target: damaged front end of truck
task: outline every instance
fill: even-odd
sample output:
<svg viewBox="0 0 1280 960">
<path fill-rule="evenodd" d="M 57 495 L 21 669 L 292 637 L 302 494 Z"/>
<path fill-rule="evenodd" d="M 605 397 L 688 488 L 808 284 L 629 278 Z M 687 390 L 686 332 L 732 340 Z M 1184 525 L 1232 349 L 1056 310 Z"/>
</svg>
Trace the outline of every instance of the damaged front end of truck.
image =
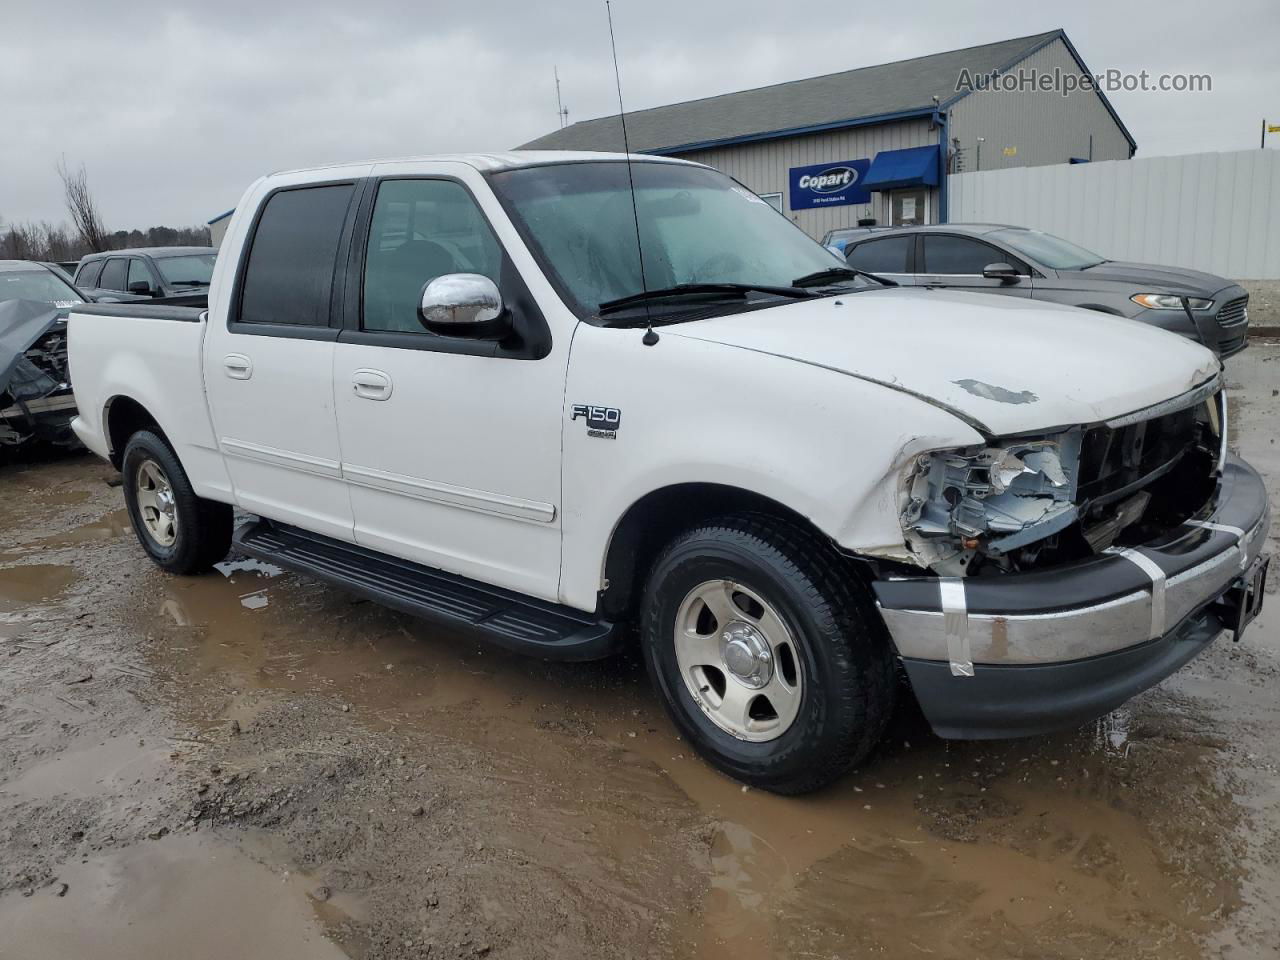
<svg viewBox="0 0 1280 960">
<path fill-rule="evenodd" d="M 1182 396 L 1142 411 L 1099 423 L 1073 426 L 1029 436 L 998 438 L 982 446 L 929 452 L 916 457 L 906 471 L 900 501 L 902 527 L 914 563 L 949 578 L 1004 572 L 1021 572 L 1095 555 L 1118 546 L 1139 543 L 1192 517 L 1211 496 L 1225 450 L 1226 401 L 1219 377 Z"/>
<path fill-rule="evenodd" d="M 78 442 L 69 426 L 77 410 L 71 388 L 67 354 L 67 324 L 63 312 L 47 303 L 25 300 L 0 301 L 0 450 L 38 443 L 62 447 L 74 445 Z"/>
</svg>

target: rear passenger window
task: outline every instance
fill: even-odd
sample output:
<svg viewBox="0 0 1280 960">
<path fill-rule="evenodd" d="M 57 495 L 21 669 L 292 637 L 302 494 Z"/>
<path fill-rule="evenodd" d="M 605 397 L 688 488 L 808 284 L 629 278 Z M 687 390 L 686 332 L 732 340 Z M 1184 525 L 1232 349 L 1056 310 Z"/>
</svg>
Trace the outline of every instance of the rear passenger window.
<svg viewBox="0 0 1280 960">
<path fill-rule="evenodd" d="M 98 279 L 104 265 L 104 261 L 99 260 L 88 263 L 80 267 L 75 277 L 76 285 L 83 288 L 90 288 L 98 286 Z"/>
<path fill-rule="evenodd" d="M 924 240 L 924 273 L 940 274 L 981 275 L 987 265 L 997 262 L 1005 262 L 1010 258 L 984 243 L 961 237 L 941 235 L 925 235 Z"/>
<path fill-rule="evenodd" d="M 909 253 L 914 240 L 914 236 L 899 236 L 861 243 L 852 249 L 847 256 L 847 263 L 854 268 L 874 273 L 906 273 Z"/>
<path fill-rule="evenodd" d="M 248 323 L 327 326 L 335 261 L 345 219 L 354 188 L 350 183 L 279 191 L 268 200 L 255 229 L 243 280 L 238 320 Z"/>
<path fill-rule="evenodd" d="M 126 260 L 118 258 L 109 259 L 103 270 L 99 284 L 99 288 L 123 292 L 126 288 Z"/>
</svg>

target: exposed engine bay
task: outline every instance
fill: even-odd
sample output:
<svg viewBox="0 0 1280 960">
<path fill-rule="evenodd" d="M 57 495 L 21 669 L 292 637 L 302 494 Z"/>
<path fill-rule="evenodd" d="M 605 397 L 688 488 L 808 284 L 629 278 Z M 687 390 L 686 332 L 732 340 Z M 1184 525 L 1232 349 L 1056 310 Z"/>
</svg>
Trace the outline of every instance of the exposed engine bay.
<svg viewBox="0 0 1280 960">
<path fill-rule="evenodd" d="M 917 457 L 906 478 L 902 522 L 908 546 L 919 563 L 944 576 L 971 576 L 1033 569 L 1087 557 L 1111 548 L 1145 542 L 1193 517 L 1212 496 L 1224 448 L 1226 406 L 1218 379 L 1151 409 L 1102 423 L 1072 427 L 1041 436 L 1001 439 L 985 447 L 932 452 Z"/>
<path fill-rule="evenodd" d="M 37 441 L 58 446 L 71 446 L 78 443 L 69 425 L 76 412 L 69 376 L 67 353 L 67 325 L 62 311 L 46 303 L 23 300 L 0 301 L 0 448 L 18 446 Z"/>
</svg>

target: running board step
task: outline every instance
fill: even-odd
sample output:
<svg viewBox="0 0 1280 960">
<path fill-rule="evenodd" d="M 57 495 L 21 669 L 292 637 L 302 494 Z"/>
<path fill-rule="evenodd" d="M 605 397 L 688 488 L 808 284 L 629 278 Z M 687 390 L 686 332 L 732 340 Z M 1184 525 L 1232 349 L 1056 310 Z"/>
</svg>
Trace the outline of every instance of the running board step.
<svg viewBox="0 0 1280 960">
<path fill-rule="evenodd" d="M 578 661 L 604 658 L 618 651 L 623 631 L 615 624 L 602 621 L 573 608 L 533 598 L 295 528 L 263 520 L 243 524 L 235 533 L 234 545 L 245 554 L 289 570 L 315 576 L 377 602 L 424 619 L 475 630 L 494 643 L 514 651 L 547 659 Z"/>
</svg>

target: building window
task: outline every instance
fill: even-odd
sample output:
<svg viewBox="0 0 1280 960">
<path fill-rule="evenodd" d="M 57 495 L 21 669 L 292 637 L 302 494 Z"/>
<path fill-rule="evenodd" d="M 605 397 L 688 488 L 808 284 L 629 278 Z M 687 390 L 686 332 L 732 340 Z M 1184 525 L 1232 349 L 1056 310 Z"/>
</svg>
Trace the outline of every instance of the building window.
<svg viewBox="0 0 1280 960">
<path fill-rule="evenodd" d="M 929 223 L 929 211 L 928 207 L 929 193 L 925 187 L 891 191 L 887 193 L 888 214 L 889 226 L 923 225 Z"/>
<path fill-rule="evenodd" d="M 780 213 L 784 212 L 783 211 L 782 193 L 771 193 L 759 194 L 760 198 Z"/>
</svg>

